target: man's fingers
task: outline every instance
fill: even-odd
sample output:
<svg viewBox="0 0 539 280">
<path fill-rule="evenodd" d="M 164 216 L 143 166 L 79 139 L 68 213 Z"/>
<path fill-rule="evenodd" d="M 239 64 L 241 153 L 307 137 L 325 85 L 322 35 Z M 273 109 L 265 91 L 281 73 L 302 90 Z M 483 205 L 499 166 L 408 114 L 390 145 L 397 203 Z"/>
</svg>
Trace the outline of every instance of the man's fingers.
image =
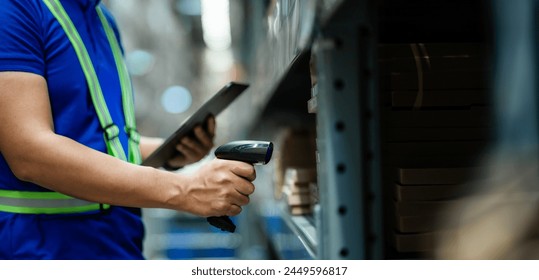
<svg viewBox="0 0 539 280">
<path fill-rule="evenodd" d="M 168 166 L 169 166 L 173 168 L 179 168 L 183 166 L 186 159 L 186 157 L 182 154 L 180 154 L 172 158 L 167 161 Z"/>
<path fill-rule="evenodd" d="M 180 142 L 182 143 L 178 145 L 178 149 L 183 153 L 185 149 L 188 154 L 188 158 L 191 154 L 192 155 L 196 157 L 201 157 L 205 155 L 206 151 L 201 147 L 199 143 L 187 137 L 184 137 Z M 181 147 L 184 150 L 180 150 Z"/>
<path fill-rule="evenodd" d="M 244 197 L 247 197 L 255 191 L 255 186 L 251 183 L 247 183 L 245 184 L 241 184 L 237 186 L 236 187 L 236 191 L 241 195 Z"/>
<path fill-rule="evenodd" d="M 197 139 L 205 148 L 210 149 L 212 146 L 213 148 L 213 137 L 209 135 L 210 134 L 199 126 L 198 126 L 194 128 L 194 133 L 197 138 Z"/>
<path fill-rule="evenodd" d="M 210 116 L 208 119 L 206 124 L 207 130 L 208 135 L 213 139 L 215 135 L 216 125 L 216 121 L 214 116 Z"/>
<path fill-rule="evenodd" d="M 230 170 L 236 175 L 239 176 L 248 180 L 252 182 L 256 179 L 256 172 L 254 166 L 250 164 L 241 162 L 237 162 L 238 164 Z"/>
<path fill-rule="evenodd" d="M 242 208 L 240 206 L 236 205 L 231 205 L 231 206 L 227 214 L 227 216 L 235 216 L 241 213 L 242 212 Z"/>
<path fill-rule="evenodd" d="M 247 205 L 250 201 L 250 199 L 248 195 L 242 194 L 241 193 L 236 197 L 236 201 L 237 202 L 233 203 L 239 206 L 242 206 Z"/>
</svg>

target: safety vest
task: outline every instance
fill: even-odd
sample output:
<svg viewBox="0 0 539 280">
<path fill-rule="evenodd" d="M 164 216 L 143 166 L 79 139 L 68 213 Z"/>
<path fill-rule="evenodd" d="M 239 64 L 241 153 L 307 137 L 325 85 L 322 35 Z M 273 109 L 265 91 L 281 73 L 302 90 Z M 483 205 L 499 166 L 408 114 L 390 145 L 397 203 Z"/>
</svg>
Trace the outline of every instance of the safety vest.
<svg viewBox="0 0 539 280">
<path fill-rule="evenodd" d="M 106 145 L 108 154 L 123 160 L 136 164 L 141 164 L 141 156 L 139 147 L 140 135 L 136 128 L 131 82 L 122 55 L 119 44 L 114 32 L 100 7 L 96 5 L 96 10 L 111 48 L 120 80 L 122 96 L 123 111 L 125 119 L 125 131 L 128 137 L 128 152 L 127 157 L 119 140 L 119 128 L 113 122 L 106 104 L 96 72 L 86 48 L 75 26 L 59 0 L 42 0 L 46 5 L 64 30 L 75 51 L 87 82 L 92 101 L 98 117 Z M 55 192 L 39 192 L 0 190 L 0 211 L 25 214 L 60 214 L 79 213 L 111 208 L 109 205 L 86 201 Z"/>
</svg>

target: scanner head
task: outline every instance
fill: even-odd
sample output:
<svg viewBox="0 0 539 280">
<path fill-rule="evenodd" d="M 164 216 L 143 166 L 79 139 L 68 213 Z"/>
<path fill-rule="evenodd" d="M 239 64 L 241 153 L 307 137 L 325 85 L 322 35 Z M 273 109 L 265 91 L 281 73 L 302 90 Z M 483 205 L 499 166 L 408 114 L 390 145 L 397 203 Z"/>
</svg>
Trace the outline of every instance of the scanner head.
<svg viewBox="0 0 539 280">
<path fill-rule="evenodd" d="M 241 141 L 236 141 L 230 142 L 219 147 L 215 151 L 215 156 L 220 159 L 235 160 L 249 163 L 259 165 L 267 164 L 270 160 L 273 152 L 273 146 L 272 142 L 266 141 L 245 140 Z"/>
</svg>

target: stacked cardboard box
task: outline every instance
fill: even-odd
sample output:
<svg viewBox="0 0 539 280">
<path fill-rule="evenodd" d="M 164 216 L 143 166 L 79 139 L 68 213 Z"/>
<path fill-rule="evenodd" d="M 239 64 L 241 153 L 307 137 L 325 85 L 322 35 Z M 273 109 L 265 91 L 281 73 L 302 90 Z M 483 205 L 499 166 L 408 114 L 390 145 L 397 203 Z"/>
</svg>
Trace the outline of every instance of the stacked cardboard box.
<svg viewBox="0 0 539 280">
<path fill-rule="evenodd" d="M 306 129 L 284 128 L 274 142 L 275 148 L 274 152 L 275 174 L 275 196 L 277 199 L 281 198 L 282 188 L 285 183 L 285 173 L 288 168 L 316 168 L 316 134 L 314 129 Z"/>
<path fill-rule="evenodd" d="M 289 210 L 292 215 L 306 215 L 312 213 L 313 204 L 317 202 L 318 196 L 316 165 L 316 138 L 314 129 L 298 129 L 288 128 L 284 130 L 279 138 L 275 143 L 278 148 L 275 153 L 275 198 L 284 200 L 287 205 Z"/>
<path fill-rule="evenodd" d="M 311 214 L 312 212 L 315 201 L 313 199 L 313 190 L 310 185 L 316 182 L 316 169 L 312 168 L 288 168 L 285 173 L 285 183 L 283 187 L 283 198 L 288 205 L 288 209 L 292 215 L 302 215 Z"/>
<path fill-rule="evenodd" d="M 472 191 L 466 183 L 475 178 L 481 158 L 488 148 L 491 138 L 492 121 L 487 78 L 489 71 L 486 46 L 482 44 L 470 43 L 449 43 L 421 44 L 400 44 L 380 45 L 379 50 L 382 150 L 384 190 L 386 194 L 387 228 L 391 229 L 388 238 L 393 241 L 395 252 L 402 253 L 427 252 L 433 250 L 433 238 L 439 232 L 447 229 L 441 217 L 462 198 Z"/>
</svg>

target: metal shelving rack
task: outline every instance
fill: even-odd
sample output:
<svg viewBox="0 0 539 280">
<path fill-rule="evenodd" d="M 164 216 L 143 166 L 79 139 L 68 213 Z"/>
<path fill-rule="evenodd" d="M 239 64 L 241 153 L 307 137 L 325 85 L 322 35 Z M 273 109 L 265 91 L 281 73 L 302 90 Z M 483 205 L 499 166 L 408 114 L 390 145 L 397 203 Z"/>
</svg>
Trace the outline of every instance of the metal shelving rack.
<svg viewBox="0 0 539 280">
<path fill-rule="evenodd" d="M 407 29 L 415 24 L 429 25 L 427 21 L 407 23 L 406 16 L 384 14 L 390 25 L 380 19 L 379 0 L 331 0 L 309 1 L 279 0 L 278 4 L 282 9 L 278 16 L 280 29 L 275 29 L 266 37 L 260 35 L 251 47 L 265 52 L 265 56 L 251 57 L 257 66 L 267 64 L 262 75 L 253 75 L 253 90 L 264 92 L 265 99 L 257 109 L 260 114 L 253 122 L 264 122 L 266 114 L 277 111 L 288 98 L 298 98 L 306 103 L 310 95 L 310 87 L 297 83 L 298 72 L 305 72 L 306 57 L 313 55 L 316 59 L 317 79 L 316 91 L 317 165 L 320 202 L 312 219 L 292 216 L 278 210 L 279 204 L 268 197 L 259 212 L 261 217 L 279 220 L 278 227 L 284 227 L 295 243 L 306 248 L 303 253 L 285 256 L 293 258 L 336 259 L 388 259 L 383 211 L 381 167 L 380 114 L 377 102 L 378 86 L 376 49 L 379 42 L 416 42 L 428 39 L 434 42 L 453 41 L 491 41 L 489 30 L 483 30 L 477 11 L 489 13 L 490 4 L 494 4 L 492 24 L 494 37 L 493 55 L 495 82 L 493 92 L 498 143 L 495 147 L 502 157 L 507 153 L 530 156 L 536 161 L 537 151 L 537 129 L 536 64 L 537 58 L 533 11 L 537 11 L 537 1 L 527 0 L 516 3 L 500 0 L 490 1 L 414 1 L 413 5 L 425 5 L 441 15 L 439 19 L 436 13 L 425 17 L 439 25 L 441 32 L 433 33 L 438 26 L 427 26 L 416 34 Z M 459 5 L 473 5 L 474 9 L 462 11 L 472 28 L 463 30 L 464 22 L 447 23 L 446 19 L 455 11 L 459 11 Z M 295 34 L 290 28 L 302 29 L 302 24 L 310 26 L 307 33 L 302 33 L 302 43 L 294 46 Z M 523 50 L 517 55 L 532 59 L 513 60 L 516 46 Z M 265 227 L 271 244 L 277 241 L 268 229 L 269 222 Z M 393 0 L 397 8 L 408 4 Z M 293 14 L 303 20 L 294 22 Z M 391 31 L 392 26 L 405 32 Z M 287 42 L 282 45 L 271 45 L 277 42 Z M 451 12 L 444 11 L 444 4 Z M 283 245 L 273 244 L 278 249 Z M 517 77 L 517 73 L 526 73 Z M 514 94 L 507 94 L 508 89 Z M 271 135 L 271 131 L 263 135 Z"/>
<path fill-rule="evenodd" d="M 378 259 L 382 257 L 382 245 L 381 210 L 379 132 L 378 123 L 376 71 L 376 17 L 373 1 L 344 1 L 329 15 L 321 19 L 322 26 L 314 45 L 318 72 L 318 91 L 317 136 L 319 157 L 318 170 L 318 182 L 320 190 L 320 209 L 318 234 L 319 244 L 319 253 L 317 257 L 321 259 Z"/>
<path fill-rule="evenodd" d="M 276 3 L 278 10 L 269 16 L 270 28 L 261 32 L 249 24 L 246 40 L 252 40 L 251 49 L 265 54 L 260 56 L 254 55 L 244 60 L 255 62 L 250 70 L 254 71 L 250 90 L 257 93 L 249 100 L 243 99 L 244 104 L 255 104 L 254 120 L 247 135 L 260 135 L 257 126 L 264 126 L 265 120 L 284 111 L 297 110 L 300 120 L 307 111 L 307 102 L 311 93 L 309 66 L 311 55 L 316 57 L 318 104 L 316 117 L 318 161 L 317 167 L 320 202 L 313 217 L 301 216 L 292 216 L 285 211 L 279 201 L 274 201 L 270 194 L 264 197 L 258 212 L 269 240 L 279 258 L 332 259 L 378 259 L 383 257 L 382 206 L 380 183 L 380 162 L 377 101 L 376 96 L 376 16 L 375 1 L 303 1 L 281 0 Z M 263 11 L 259 2 L 246 4 L 249 11 Z M 303 247 L 293 254 L 278 251 L 288 247 Z M 265 184 L 257 189 L 271 188 L 270 184 Z M 266 131 L 265 137 L 272 133 Z M 257 21 L 256 16 L 249 15 Z"/>
<path fill-rule="evenodd" d="M 496 100 L 496 118 L 499 128 L 497 132 L 499 140 L 498 150 L 504 155 L 512 155 L 517 157 L 537 159 L 538 128 L 537 65 L 538 58 L 537 47 L 537 30 L 536 25 L 538 5 L 537 1 L 529 0 L 514 2 L 493 0 L 494 26 L 495 32 L 494 41 L 495 45 L 494 50 L 495 67 L 494 80 L 494 96 Z"/>
</svg>

